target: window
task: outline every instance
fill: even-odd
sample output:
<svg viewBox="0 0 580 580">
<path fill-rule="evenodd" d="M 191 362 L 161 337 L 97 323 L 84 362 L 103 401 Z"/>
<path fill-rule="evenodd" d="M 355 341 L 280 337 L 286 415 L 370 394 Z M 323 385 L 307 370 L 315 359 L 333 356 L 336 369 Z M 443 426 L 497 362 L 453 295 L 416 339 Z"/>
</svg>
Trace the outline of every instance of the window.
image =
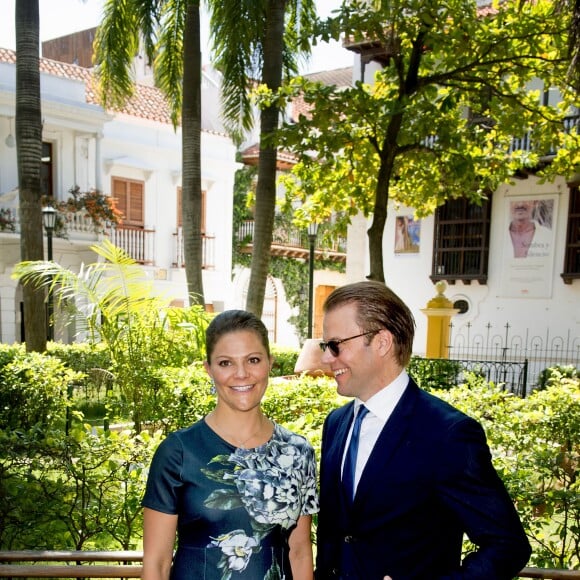
<svg viewBox="0 0 580 580">
<path fill-rule="evenodd" d="M 477 205 L 466 199 L 460 199 L 448 200 L 445 205 L 437 209 L 435 216 L 435 233 L 431 280 L 435 282 L 444 280 L 452 284 L 458 279 L 469 285 L 472 280 L 476 280 L 481 284 L 485 284 L 487 280 L 491 207 L 491 198 L 482 201 L 481 205 Z"/>
<path fill-rule="evenodd" d="M 123 225 L 138 227 L 144 227 L 144 182 L 114 177 L 112 179 L 112 196 L 116 199 L 117 207 L 123 214 Z"/>
<path fill-rule="evenodd" d="M 53 186 L 53 160 L 52 143 L 44 142 L 42 144 L 41 171 L 41 189 L 42 195 L 52 198 L 54 197 Z"/>
<path fill-rule="evenodd" d="M 566 246 L 564 264 L 564 270 L 561 276 L 566 284 L 572 283 L 572 279 L 580 279 L 580 185 L 570 186 L 569 208 L 566 241 Z"/>
</svg>

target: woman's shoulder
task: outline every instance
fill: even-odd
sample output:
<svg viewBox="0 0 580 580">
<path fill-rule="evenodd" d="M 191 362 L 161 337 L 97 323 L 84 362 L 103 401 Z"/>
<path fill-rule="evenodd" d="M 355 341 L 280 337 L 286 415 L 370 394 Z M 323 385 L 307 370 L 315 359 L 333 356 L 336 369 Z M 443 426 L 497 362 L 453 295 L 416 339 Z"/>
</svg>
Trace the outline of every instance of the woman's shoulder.
<svg viewBox="0 0 580 580">
<path fill-rule="evenodd" d="M 302 435 L 292 431 L 283 426 L 278 423 L 274 422 L 274 431 L 273 438 L 284 443 L 290 444 L 294 445 L 298 447 L 306 447 L 311 448 L 312 446 L 306 437 Z"/>
<path fill-rule="evenodd" d="M 204 435 L 206 429 L 204 419 L 197 421 L 190 426 L 178 429 L 169 433 L 162 442 L 162 445 L 169 446 L 183 445 L 187 441 Z"/>
</svg>

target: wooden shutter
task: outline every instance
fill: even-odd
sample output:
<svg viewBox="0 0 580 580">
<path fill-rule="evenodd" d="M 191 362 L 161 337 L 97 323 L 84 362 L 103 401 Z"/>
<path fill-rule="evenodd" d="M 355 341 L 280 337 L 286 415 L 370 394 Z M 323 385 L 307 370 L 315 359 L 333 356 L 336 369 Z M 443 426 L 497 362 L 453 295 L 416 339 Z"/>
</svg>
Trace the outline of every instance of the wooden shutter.
<svg viewBox="0 0 580 580">
<path fill-rule="evenodd" d="M 112 180 L 112 194 L 116 201 L 118 209 L 123 213 L 123 224 L 140 227 L 144 227 L 144 183 L 140 181 L 135 181 L 114 177 Z"/>
</svg>

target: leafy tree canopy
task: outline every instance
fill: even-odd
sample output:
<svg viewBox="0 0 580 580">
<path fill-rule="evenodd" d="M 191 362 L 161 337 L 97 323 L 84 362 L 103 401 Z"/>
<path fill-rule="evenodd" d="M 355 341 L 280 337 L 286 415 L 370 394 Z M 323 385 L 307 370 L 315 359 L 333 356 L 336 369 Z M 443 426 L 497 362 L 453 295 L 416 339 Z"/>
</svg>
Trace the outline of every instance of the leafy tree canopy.
<svg viewBox="0 0 580 580">
<path fill-rule="evenodd" d="M 372 278 L 385 280 L 382 271 L 382 239 L 389 199 L 415 208 L 419 217 L 427 215 L 447 199 L 467 196 L 476 203 L 504 182 L 509 182 L 518 168 L 539 169 L 547 179 L 556 174 L 570 175 L 580 162 L 578 129 L 564 131 L 564 121 L 578 106 L 577 94 L 567 82 L 567 41 L 570 19 L 555 13 L 553 2 L 543 0 L 534 3 L 506 2 L 483 9 L 473 0 L 402 0 L 398 2 L 349 2 L 333 17 L 319 24 L 321 39 L 345 35 L 352 47 L 373 43 L 383 66 L 375 75 L 373 85 L 358 80 L 353 87 L 342 89 L 296 78 L 276 96 L 261 87 L 258 96 L 263 100 L 303 97 L 312 110 L 284 127 L 279 136 L 279 145 L 295 152 L 299 161 L 286 182 L 288 204 L 303 203 L 296 219 L 302 225 L 314 219 L 320 221 L 337 212 L 343 223 L 360 211 L 374 218 L 369 233 Z M 512 138 L 528 138 L 533 145 L 531 152 Z M 557 152 L 552 164 L 546 164 L 546 154 Z"/>
</svg>

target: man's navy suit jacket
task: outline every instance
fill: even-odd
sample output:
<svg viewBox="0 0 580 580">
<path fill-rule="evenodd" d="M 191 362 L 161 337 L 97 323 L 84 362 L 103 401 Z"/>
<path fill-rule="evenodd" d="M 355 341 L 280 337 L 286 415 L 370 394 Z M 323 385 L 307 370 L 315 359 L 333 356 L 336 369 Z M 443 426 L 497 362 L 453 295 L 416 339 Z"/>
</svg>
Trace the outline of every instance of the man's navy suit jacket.
<svg viewBox="0 0 580 580">
<path fill-rule="evenodd" d="M 475 579 L 498 580 L 513 578 L 527 563 L 531 550 L 513 503 L 493 466 L 484 432 L 479 423 L 438 398 L 423 391 L 411 380 L 403 395 L 379 436 L 360 479 L 353 503 L 344 496 L 341 481 L 341 463 L 347 435 L 353 418 L 353 402 L 331 412 L 324 423 L 320 475 L 320 509 L 317 534 L 316 580 L 336 578 L 354 578 L 362 580 L 381 580 L 388 574 L 395 580 Z M 479 548 L 461 561 L 463 533 Z"/>
</svg>

